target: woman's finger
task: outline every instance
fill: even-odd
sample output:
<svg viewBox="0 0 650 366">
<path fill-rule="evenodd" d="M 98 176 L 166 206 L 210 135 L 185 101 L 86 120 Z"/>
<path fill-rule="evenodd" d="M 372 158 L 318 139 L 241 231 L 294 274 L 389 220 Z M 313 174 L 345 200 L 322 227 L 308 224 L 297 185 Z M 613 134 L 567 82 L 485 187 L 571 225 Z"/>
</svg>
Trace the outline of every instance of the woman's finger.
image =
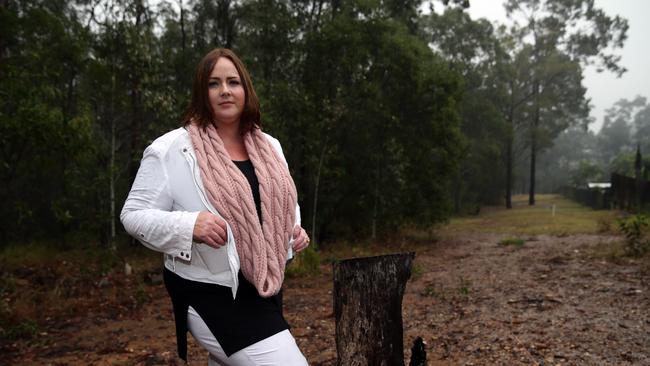
<svg viewBox="0 0 650 366">
<path fill-rule="evenodd" d="M 304 242 L 300 242 L 302 243 L 299 243 L 299 245 L 294 246 L 294 250 L 297 252 L 298 252 L 302 251 L 305 247 Z"/>
<path fill-rule="evenodd" d="M 303 237 L 294 247 L 294 250 L 295 248 L 296 252 L 299 252 L 305 249 L 309 244 L 309 240 L 307 237 Z"/>
<path fill-rule="evenodd" d="M 214 239 L 209 236 L 206 236 L 203 242 L 205 244 L 211 247 L 215 248 L 219 248 L 219 246 L 215 241 Z"/>
<path fill-rule="evenodd" d="M 225 243 L 226 241 L 227 236 L 226 233 L 226 229 L 222 227 L 219 225 L 215 225 L 213 228 L 212 232 L 214 233 L 221 243 Z"/>
<path fill-rule="evenodd" d="M 222 244 L 224 241 L 220 234 L 219 233 L 216 228 L 212 228 L 211 232 L 208 235 L 213 242 L 217 245 L 222 245 Z"/>
<path fill-rule="evenodd" d="M 216 225 L 214 228 L 214 232 L 218 235 L 219 241 L 224 246 L 227 241 L 227 229 L 225 225 L 225 221 L 221 220 L 221 223 Z"/>
<path fill-rule="evenodd" d="M 299 236 L 302 229 L 299 225 L 295 225 L 293 229 L 292 236 L 293 239 L 298 239 Z"/>
</svg>

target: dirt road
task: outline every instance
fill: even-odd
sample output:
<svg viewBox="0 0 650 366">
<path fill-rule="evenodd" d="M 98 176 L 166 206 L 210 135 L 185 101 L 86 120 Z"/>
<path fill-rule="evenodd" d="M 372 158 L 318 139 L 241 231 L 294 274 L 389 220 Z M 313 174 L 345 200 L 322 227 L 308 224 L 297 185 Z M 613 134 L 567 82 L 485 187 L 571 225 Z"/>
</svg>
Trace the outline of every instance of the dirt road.
<svg viewBox="0 0 650 366">
<path fill-rule="evenodd" d="M 468 234 L 451 237 L 415 247 L 417 253 L 412 277 L 407 288 L 403 305 L 406 357 L 410 357 L 410 344 L 419 335 L 426 340 L 429 365 L 650 365 L 650 270 L 646 261 L 626 259 L 609 260 L 594 254 L 621 239 L 613 236 L 585 235 L 524 237 L 524 245 L 498 245 L 505 236 L 492 234 Z M 35 339 L 4 345 L 0 362 L 4 365 L 165 365 L 183 364 L 176 359 L 171 306 L 162 285 L 150 285 L 140 289 L 143 304 L 135 309 L 110 303 L 96 309 L 70 309 L 69 316 L 63 319 L 50 319 Z M 313 278 L 287 280 L 285 291 L 285 312 L 299 345 L 312 365 L 334 365 L 336 357 L 332 303 L 331 265 L 323 265 L 321 275 Z M 205 365 L 206 355 L 191 339 L 189 357 L 191 365 Z"/>
</svg>

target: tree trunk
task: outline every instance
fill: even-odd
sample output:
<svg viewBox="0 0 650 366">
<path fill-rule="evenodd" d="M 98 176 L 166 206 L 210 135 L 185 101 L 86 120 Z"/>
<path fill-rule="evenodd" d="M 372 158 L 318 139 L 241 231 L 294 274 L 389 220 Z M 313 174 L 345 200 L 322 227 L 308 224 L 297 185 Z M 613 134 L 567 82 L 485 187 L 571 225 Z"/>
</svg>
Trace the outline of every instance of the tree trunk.
<svg viewBox="0 0 650 366">
<path fill-rule="evenodd" d="M 539 86 L 539 81 L 535 81 L 534 83 L 535 107 L 534 105 L 535 110 L 531 132 L 531 148 L 530 173 L 529 196 L 529 205 L 535 205 L 535 182 L 536 164 L 537 142 L 537 129 L 539 125 L 540 117 L 539 92 L 540 84 Z"/>
<path fill-rule="evenodd" d="M 378 207 L 379 203 L 379 178 L 378 176 L 376 180 L 375 178 L 373 193 L 373 207 L 371 223 L 371 238 L 373 241 L 376 240 L 377 234 Z"/>
<path fill-rule="evenodd" d="M 536 154 L 536 137 L 534 132 L 533 134 L 533 138 L 531 142 L 531 150 L 530 171 L 529 194 L 529 205 L 535 205 L 535 186 Z"/>
<path fill-rule="evenodd" d="M 455 183 L 453 189 L 454 212 L 456 214 L 460 214 L 461 208 L 461 189 L 460 189 L 462 182 L 461 182 L 459 177 L 457 176 L 455 180 Z"/>
<path fill-rule="evenodd" d="M 321 152 L 315 179 L 313 204 L 312 211 L 312 224 L 311 237 L 317 240 L 316 219 L 317 213 L 318 199 L 320 179 L 323 165 L 326 151 L 328 146 L 328 136 L 326 136 Z"/>
<path fill-rule="evenodd" d="M 505 191 L 506 207 L 508 209 L 512 209 L 512 191 L 513 169 L 513 155 L 514 133 L 514 106 L 511 102 L 511 104 L 508 116 L 510 131 L 508 131 L 509 135 L 507 136 L 506 147 L 506 187 Z"/>
<path fill-rule="evenodd" d="M 416 253 L 406 253 L 344 260 L 334 264 L 334 306 L 336 325 L 337 365 L 353 366 L 358 365 L 386 365 L 397 366 L 404 365 L 402 310 L 402 300 L 406 284 L 411 274 L 411 266 Z"/>
<path fill-rule="evenodd" d="M 115 235 L 116 230 L 115 217 L 115 190 L 116 168 L 116 127 L 115 104 L 116 82 L 115 61 L 113 57 L 111 60 L 111 82 L 109 110 L 108 116 L 110 124 L 110 133 L 111 143 L 109 155 L 109 164 L 108 168 L 109 180 L 109 214 L 110 218 L 109 227 L 109 234 L 107 242 L 111 250 L 116 250 Z M 105 237 L 106 232 L 103 228 L 104 236 Z"/>
<path fill-rule="evenodd" d="M 110 204 L 110 241 L 111 249 L 116 250 L 116 245 L 115 241 L 116 235 L 116 230 L 115 189 L 115 165 L 116 143 L 116 126 L 115 118 L 111 118 L 111 140 L 110 163 L 109 162 L 110 170 L 109 176 Z"/>
<path fill-rule="evenodd" d="M 512 137 L 509 137 L 506 148 L 506 192 L 505 190 L 506 208 L 508 209 L 512 209 L 512 178 L 513 164 L 512 147 L 513 143 L 512 141 Z"/>
<path fill-rule="evenodd" d="M 179 0 L 180 16 L 180 20 L 181 42 L 181 51 L 182 63 L 183 67 L 185 66 L 186 58 L 186 42 L 185 19 L 185 14 L 183 4 L 183 0 Z"/>
</svg>

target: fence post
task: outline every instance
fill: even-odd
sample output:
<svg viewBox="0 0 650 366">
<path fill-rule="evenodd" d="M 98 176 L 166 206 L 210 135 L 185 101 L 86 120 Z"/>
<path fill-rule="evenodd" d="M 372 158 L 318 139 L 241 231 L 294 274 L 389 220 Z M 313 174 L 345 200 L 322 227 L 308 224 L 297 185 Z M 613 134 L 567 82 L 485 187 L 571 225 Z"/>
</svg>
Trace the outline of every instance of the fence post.
<svg viewBox="0 0 650 366">
<path fill-rule="evenodd" d="M 402 300 L 406 284 L 411 274 L 411 268 L 415 253 L 405 253 L 344 260 L 334 264 L 334 307 L 336 326 L 337 365 L 352 366 L 360 365 L 387 366 L 404 366 L 402 308 Z"/>
</svg>

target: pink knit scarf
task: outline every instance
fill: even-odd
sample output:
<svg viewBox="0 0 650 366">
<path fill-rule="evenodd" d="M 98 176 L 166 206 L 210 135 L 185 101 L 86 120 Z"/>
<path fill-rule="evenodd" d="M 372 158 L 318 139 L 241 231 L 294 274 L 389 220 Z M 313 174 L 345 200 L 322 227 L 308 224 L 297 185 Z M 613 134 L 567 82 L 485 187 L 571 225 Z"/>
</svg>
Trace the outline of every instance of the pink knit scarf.
<svg viewBox="0 0 650 366">
<path fill-rule="evenodd" d="M 287 167 L 270 142 L 259 129 L 255 128 L 244 136 L 244 143 L 259 182 L 263 226 L 259 221 L 251 189 L 247 179 L 231 159 L 215 127 L 211 125 L 204 129 L 190 123 L 188 131 L 197 157 L 203 184 L 210 202 L 229 224 L 232 229 L 244 277 L 255 286 L 260 296 L 267 297 L 274 295 L 280 290 L 283 280 L 289 241 L 291 237 L 295 219 L 295 210 L 297 199 L 296 189 Z"/>
</svg>

